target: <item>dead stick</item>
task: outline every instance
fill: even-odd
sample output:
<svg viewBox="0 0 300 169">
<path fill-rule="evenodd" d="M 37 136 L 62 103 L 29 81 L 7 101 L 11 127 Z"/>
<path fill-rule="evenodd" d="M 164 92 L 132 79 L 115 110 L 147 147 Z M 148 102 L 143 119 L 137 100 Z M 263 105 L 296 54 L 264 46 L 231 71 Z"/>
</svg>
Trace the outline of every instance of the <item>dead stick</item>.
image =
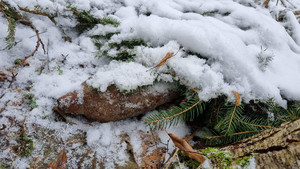
<svg viewBox="0 0 300 169">
<path fill-rule="evenodd" d="M 27 64 L 26 60 L 30 57 L 34 55 L 37 51 L 41 43 L 44 53 L 46 53 L 46 51 L 43 43 L 39 35 L 39 31 L 36 28 L 31 21 L 24 19 L 20 19 L 22 20 L 18 20 L 22 23 L 31 27 L 35 32 L 37 37 L 36 46 L 35 50 L 29 55 L 27 57 L 26 55 L 22 62 L 25 66 Z"/>
<path fill-rule="evenodd" d="M 55 22 L 54 17 L 49 14 L 48 13 L 37 10 L 29 10 L 29 9 L 18 6 L 20 10 L 30 13 L 44 16 L 48 17 L 54 24 L 56 24 L 56 20 Z"/>
</svg>

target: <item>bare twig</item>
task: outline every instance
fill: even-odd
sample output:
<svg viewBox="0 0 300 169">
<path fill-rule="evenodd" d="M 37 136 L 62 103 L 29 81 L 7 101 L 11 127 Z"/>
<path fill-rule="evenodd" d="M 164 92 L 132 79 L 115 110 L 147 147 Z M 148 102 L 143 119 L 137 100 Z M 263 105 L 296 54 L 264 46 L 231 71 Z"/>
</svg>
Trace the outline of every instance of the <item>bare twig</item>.
<svg viewBox="0 0 300 169">
<path fill-rule="evenodd" d="M 36 53 L 41 43 L 42 47 L 43 50 L 45 54 L 46 52 L 44 45 L 44 44 L 41 39 L 39 35 L 39 31 L 36 28 L 31 21 L 28 20 L 23 18 L 24 19 L 18 20 L 22 23 L 31 27 L 35 32 L 37 37 L 36 46 L 35 50 L 30 54 L 26 56 L 25 57 L 22 62 L 24 64 L 22 65 L 27 65 L 28 63 L 27 64 L 27 59 L 32 56 Z"/>
<path fill-rule="evenodd" d="M 84 139 L 80 140 L 71 142 L 66 143 L 68 144 L 71 144 L 82 143 L 86 142 L 86 139 Z"/>
<path fill-rule="evenodd" d="M 10 81 L 10 83 L 8 87 L 8 88 L 12 88 L 11 87 L 13 83 L 16 79 L 16 77 L 18 74 L 19 73 L 13 74 L 15 73 L 11 72 L 12 74 L 11 78 L 12 78 Z"/>
<path fill-rule="evenodd" d="M 92 151 L 93 150 L 89 149 L 87 151 L 82 157 L 79 161 L 77 165 L 80 169 L 83 167 L 81 166 L 84 160 Z"/>
<path fill-rule="evenodd" d="M 34 163 L 34 167 L 32 168 L 36 169 L 37 162 L 39 158 L 39 156 L 37 156 Z"/>
<path fill-rule="evenodd" d="M 10 101 L 11 100 L 7 101 L 5 102 L 7 103 L 5 103 L 3 108 L 0 109 L 0 113 L 1 113 L 5 110 L 7 106 Z"/>
<path fill-rule="evenodd" d="M 165 169 L 168 169 L 173 161 L 179 150 L 179 148 L 176 148 L 176 149 L 168 164 Z"/>
<path fill-rule="evenodd" d="M 0 97 L 1 100 L 5 94 L 4 92 Z"/>
<path fill-rule="evenodd" d="M 55 21 L 53 16 L 52 16 L 48 13 L 37 10 L 29 10 L 29 9 L 18 6 L 20 10 L 30 13 L 44 16 L 48 17 L 55 25 L 56 23 L 56 21 Z"/>
<path fill-rule="evenodd" d="M 280 0 L 282 4 L 286 9 L 287 7 L 287 6 L 284 0 Z"/>
</svg>

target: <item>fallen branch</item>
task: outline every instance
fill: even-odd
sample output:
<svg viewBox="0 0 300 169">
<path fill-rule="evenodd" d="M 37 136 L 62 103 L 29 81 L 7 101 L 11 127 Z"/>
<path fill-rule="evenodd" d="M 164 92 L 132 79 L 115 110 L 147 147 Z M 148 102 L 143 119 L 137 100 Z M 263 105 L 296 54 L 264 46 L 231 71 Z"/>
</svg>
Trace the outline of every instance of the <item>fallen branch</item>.
<svg viewBox="0 0 300 169">
<path fill-rule="evenodd" d="M 7 101 L 5 102 L 7 103 L 5 103 L 3 108 L 0 109 L 0 113 L 1 113 L 5 110 L 7 106 L 10 101 L 11 100 Z"/>
<path fill-rule="evenodd" d="M 7 3 L 1 0 L 2 4 L 0 4 L 0 10 L 4 15 L 8 21 L 9 25 L 13 24 L 12 23 L 11 19 L 12 19 L 17 22 L 19 22 L 24 25 L 29 26 L 34 30 L 37 38 L 36 45 L 36 46 L 33 52 L 25 57 L 22 61 L 23 65 L 28 65 L 27 60 L 28 58 L 32 56 L 36 53 L 40 46 L 41 44 L 44 52 L 45 54 L 46 52 L 46 51 L 43 43 L 40 37 L 39 32 L 37 29 L 30 20 L 26 18 L 21 14 L 18 12 Z M 9 9 L 11 14 L 7 15 L 7 13 L 4 9 L 5 7 Z M 13 34 L 13 36 L 12 36 L 14 39 L 14 31 L 10 31 L 10 35 Z M 21 10 L 24 8 L 20 9 Z"/>
<path fill-rule="evenodd" d="M 188 108 L 178 113 L 168 117 L 161 119 L 153 121 L 149 121 L 148 123 L 151 123 L 156 124 L 157 122 L 167 120 L 173 118 L 182 114 L 188 111 L 199 104 L 200 102 L 201 104 L 201 100 L 200 100 L 195 103 L 195 104 Z"/>
</svg>

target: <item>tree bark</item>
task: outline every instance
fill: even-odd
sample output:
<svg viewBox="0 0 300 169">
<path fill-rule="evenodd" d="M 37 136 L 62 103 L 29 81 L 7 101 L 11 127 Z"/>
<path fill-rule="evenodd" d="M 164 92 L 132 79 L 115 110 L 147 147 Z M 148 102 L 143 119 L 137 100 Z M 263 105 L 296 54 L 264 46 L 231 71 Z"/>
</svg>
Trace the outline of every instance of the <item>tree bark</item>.
<svg viewBox="0 0 300 169">
<path fill-rule="evenodd" d="M 300 168 L 300 119 L 297 119 L 283 124 L 279 127 L 264 131 L 261 133 L 248 138 L 236 143 L 233 145 L 222 148 L 224 150 L 229 150 L 233 153 L 233 158 L 237 158 L 247 156 L 255 152 L 255 160 L 257 169 L 296 169 Z"/>
</svg>

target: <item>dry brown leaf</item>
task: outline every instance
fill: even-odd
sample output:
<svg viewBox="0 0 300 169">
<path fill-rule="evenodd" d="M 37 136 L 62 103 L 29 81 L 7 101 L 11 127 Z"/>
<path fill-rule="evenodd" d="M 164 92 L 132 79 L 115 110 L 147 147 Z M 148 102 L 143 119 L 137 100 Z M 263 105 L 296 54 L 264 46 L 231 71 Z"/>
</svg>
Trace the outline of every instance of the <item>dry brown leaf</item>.
<svg viewBox="0 0 300 169">
<path fill-rule="evenodd" d="M 159 64 L 153 67 L 152 69 L 155 68 L 159 67 L 165 64 L 167 60 L 171 58 L 172 56 L 173 58 L 174 53 L 172 52 L 168 52 L 165 57 L 161 60 Z"/>
<path fill-rule="evenodd" d="M 169 136 L 172 140 L 175 146 L 179 148 L 180 150 L 185 152 L 187 153 L 189 157 L 199 162 L 203 163 L 205 160 L 204 156 L 194 151 L 194 149 L 186 142 L 187 141 L 171 133 L 168 133 Z"/>
<path fill-rule="evenodd" d="M 236 106 L 239 106 L 240 104 L 240 94 L 237 92 L 233 90 L 234 91 L 232 91 L 236 98 L 237 98 L 236 102 Z"/>
<path fill-rule="evenodd" d="M 268 7 L 270 0 L 265 0 L 263 4 L 264 7 L 267 8 L 268 8 Z"/>
<path fill-rule="evenodd" d="M 56 162 L 53 164 L 48 165 L 48 169 L 65 169 L 65 166 L 67 162 L 67 158 L 66 154 L 64 150 L 61 150 Z"/>
<path fill-rule="evenodd" d="M 7 75 L 5 73 L 1 72 L 0 73 L 0 81 L 4 81 L 7 80 Z"/>
</svg>

